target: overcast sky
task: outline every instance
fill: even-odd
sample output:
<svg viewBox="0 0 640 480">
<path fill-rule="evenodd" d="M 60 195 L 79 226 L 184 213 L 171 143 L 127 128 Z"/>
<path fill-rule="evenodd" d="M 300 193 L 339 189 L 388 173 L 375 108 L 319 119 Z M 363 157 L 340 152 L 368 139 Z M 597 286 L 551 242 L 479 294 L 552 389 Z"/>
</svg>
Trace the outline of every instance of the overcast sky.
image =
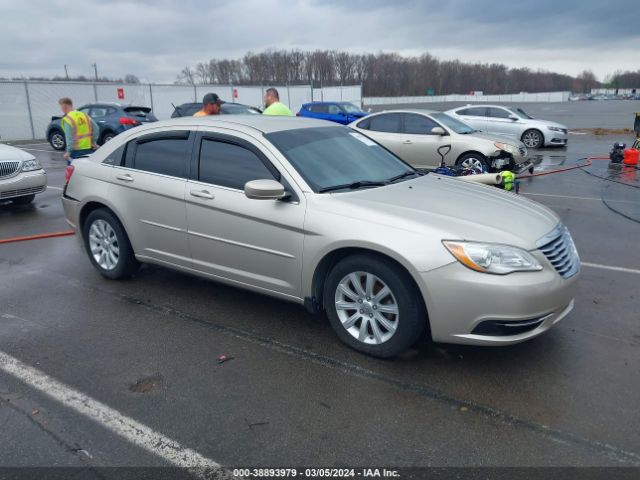
<svg viewBox="0 0 640 480">
<path fill-rule="evenodd" d="M 398 52 L 404 55 L 415 55 L 426 51 L 442 59 L 459 59 L 463 61 L 504 63 L 508 66 L 550 70 L 573 75 L 590 68 L 600 79 L 618 69 L 635 70 L 640 68 L 640 11 L 636 0 L 612 0 L 605 2 L 590 0 L 423 0 L 288 0 L 186 0 L 124 1 L 117 0 L 49 1 L 0 0 L 0 77 L 64 75 L 64 64 L 68 65 L 70 75 L 93 75 L 92 63 L 97 63 L 100 76 L 119 77 L 131 72 L 145 81 L 172 83 L 182 67 L 213 58 L 238 58 L 248 51 L 258 52 L 269 48 L 338 49 L 354 52 Z"/>
</svg>

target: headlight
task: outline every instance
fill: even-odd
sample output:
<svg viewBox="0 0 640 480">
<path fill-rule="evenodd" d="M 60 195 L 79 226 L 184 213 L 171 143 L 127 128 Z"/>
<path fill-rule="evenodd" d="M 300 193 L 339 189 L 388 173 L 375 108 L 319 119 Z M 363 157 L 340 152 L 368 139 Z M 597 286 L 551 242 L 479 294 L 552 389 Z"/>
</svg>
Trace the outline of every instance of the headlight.
<svg viewBox="0 0 640 480">
<path fill-rule="evenodd" d="M 479 272 L 503 275 L 520 271 L 540 271 L 543 267 L 531 254 L 524 250 L 517 247 L 506 245 L 487 243 L 455 241 L 443 241 L 444 245 L 455 258 L 461 263 L 471 269 Z"/>
<path fill-rule="evenodd" d="M 37 159 L 33 159 L 31 160 L 27 160 L 23 162 L 22 168 L 22 172 L 26 172 L 38 170 L 42 169 L 41 165 Z"/>
<path fill-rule="evenodd" d="M 518 153 L 518 149 L 515 147 L 511 145 L 505 143 L 495 142 L 494 145 L 497 149 L 505 151 L 509 153 L 514 154 Z"/>
<path fill-rule="evenodd" d="M 552 131 L 564 133 L 565 129 L 564 129 L 560 127 L 549 126 L 548 129 Z"/>
</svg>

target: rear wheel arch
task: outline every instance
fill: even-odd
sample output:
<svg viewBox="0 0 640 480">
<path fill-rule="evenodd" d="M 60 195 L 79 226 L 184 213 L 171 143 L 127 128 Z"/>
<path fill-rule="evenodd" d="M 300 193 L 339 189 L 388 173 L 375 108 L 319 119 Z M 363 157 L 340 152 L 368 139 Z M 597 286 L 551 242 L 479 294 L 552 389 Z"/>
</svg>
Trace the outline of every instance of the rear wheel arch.
<svg viewBox="0 0 640 480">
<path fill-rule="evenodd" d="M 79 223 L 78 227 L 80 232 L 83 232 L 84 230 L 86 220 L 90 213 L 96 210 L 100 209 L 104 209 L 114 215 L 126 231 L 127 230 L 124 223 L 118 214 L 112 209 L 107 205 L 103 203 L 95 201 L 90 201 L 82 207 L 79 217 Z"/>
</svg>

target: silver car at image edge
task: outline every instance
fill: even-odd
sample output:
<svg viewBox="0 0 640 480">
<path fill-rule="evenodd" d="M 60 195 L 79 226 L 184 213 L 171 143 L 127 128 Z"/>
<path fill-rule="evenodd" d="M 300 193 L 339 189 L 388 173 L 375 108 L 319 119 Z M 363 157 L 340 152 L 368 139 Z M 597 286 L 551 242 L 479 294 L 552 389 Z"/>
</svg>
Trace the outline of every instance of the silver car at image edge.
<svg viewBox="0 0 640 480">
<path fill-rule="evenodd" d="M 45 191 L 47 186 L 47 177 L 45 172 L 39 162 L 34 156 L 27 152 L 18 148 L 4 144 L 0 144 L 0 201 L 10 200 L 15 204 L 28 204 L 32 202 L 37 194 Z"/>
<path fill-rule="evenodd" d="M 564 125 L 554 122 L 535 118 L 526 113 L 522 108 L 496 105 L 469 105 L 462 107 L 455 108 L 446 112 L 465 122 L 475 128 L 490 135 L 502 135 L 521 140 L 529 148 L 535 149 L 547 146 L 566 146 L 568 141 L 568 128 Z"/>
<path fill-rule="evenodd" d="M 67 221 L 77 232 L 92 264 L 105 277 L 116 279 L 132 276 L 142 262 L 157 264 L 305 305 L 312 312 L 325 311 L 338 337 L 353 348 L 378 357 L 397 356 L 426 334 L 437 342 L 483 345 L 505 345 L 525 341 L 548 330 L 571 311 L 580 265 L 572 237 L 556 215 L 544 206 L 497 189 L 434 174 L 418 172 L 370 139 L 347 128 L 312 119 L 252 116 L 230 116 L 223 118 L 184 118 L 137 127 L 115 138 L 90 157 L 77 159 L 69 169 L 62 201 Z"/>
</svg>

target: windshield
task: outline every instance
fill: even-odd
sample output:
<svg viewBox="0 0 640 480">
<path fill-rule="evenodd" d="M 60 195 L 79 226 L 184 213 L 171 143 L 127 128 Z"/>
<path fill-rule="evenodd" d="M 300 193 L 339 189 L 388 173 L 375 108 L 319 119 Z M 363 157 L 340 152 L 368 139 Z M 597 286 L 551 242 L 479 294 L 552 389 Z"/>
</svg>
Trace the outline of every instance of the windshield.
<svg viewBox="0 0 640 480">
<path fill-rule="evenodd" d="M 387 182 L 391 179 L 406 174 L 409 178 L 415 170 L 366 136 L 342 127 L 318 127 L 279 131 L 264 135 L 289 161 L 315 192 L 342 185 L 347 189 L 350 184 L 373 182 Z"/>
<path fill-rule="evenodd" d="M 521 118 L 526 119 L 532 119 L 535 118 L 529 115 L 521 109 L 519 108 L 517 109 L 515 109 L 515 113 Z"/>
<path fill-rule="evenodd" d="M 473 133 L 477 130 L 463 122 L 452 117 L 445 113 L 432 113 L 431 117 L 444 125 L 456 133 L 461 134 L 468 134 Z"/>
<path fill-rule="evenodd" d="M 361 112 L 361 109 L 354 105 L 350 103 L 342 103 L 341 106 L 347 113 L 357 113 Z"/>
</svg>

